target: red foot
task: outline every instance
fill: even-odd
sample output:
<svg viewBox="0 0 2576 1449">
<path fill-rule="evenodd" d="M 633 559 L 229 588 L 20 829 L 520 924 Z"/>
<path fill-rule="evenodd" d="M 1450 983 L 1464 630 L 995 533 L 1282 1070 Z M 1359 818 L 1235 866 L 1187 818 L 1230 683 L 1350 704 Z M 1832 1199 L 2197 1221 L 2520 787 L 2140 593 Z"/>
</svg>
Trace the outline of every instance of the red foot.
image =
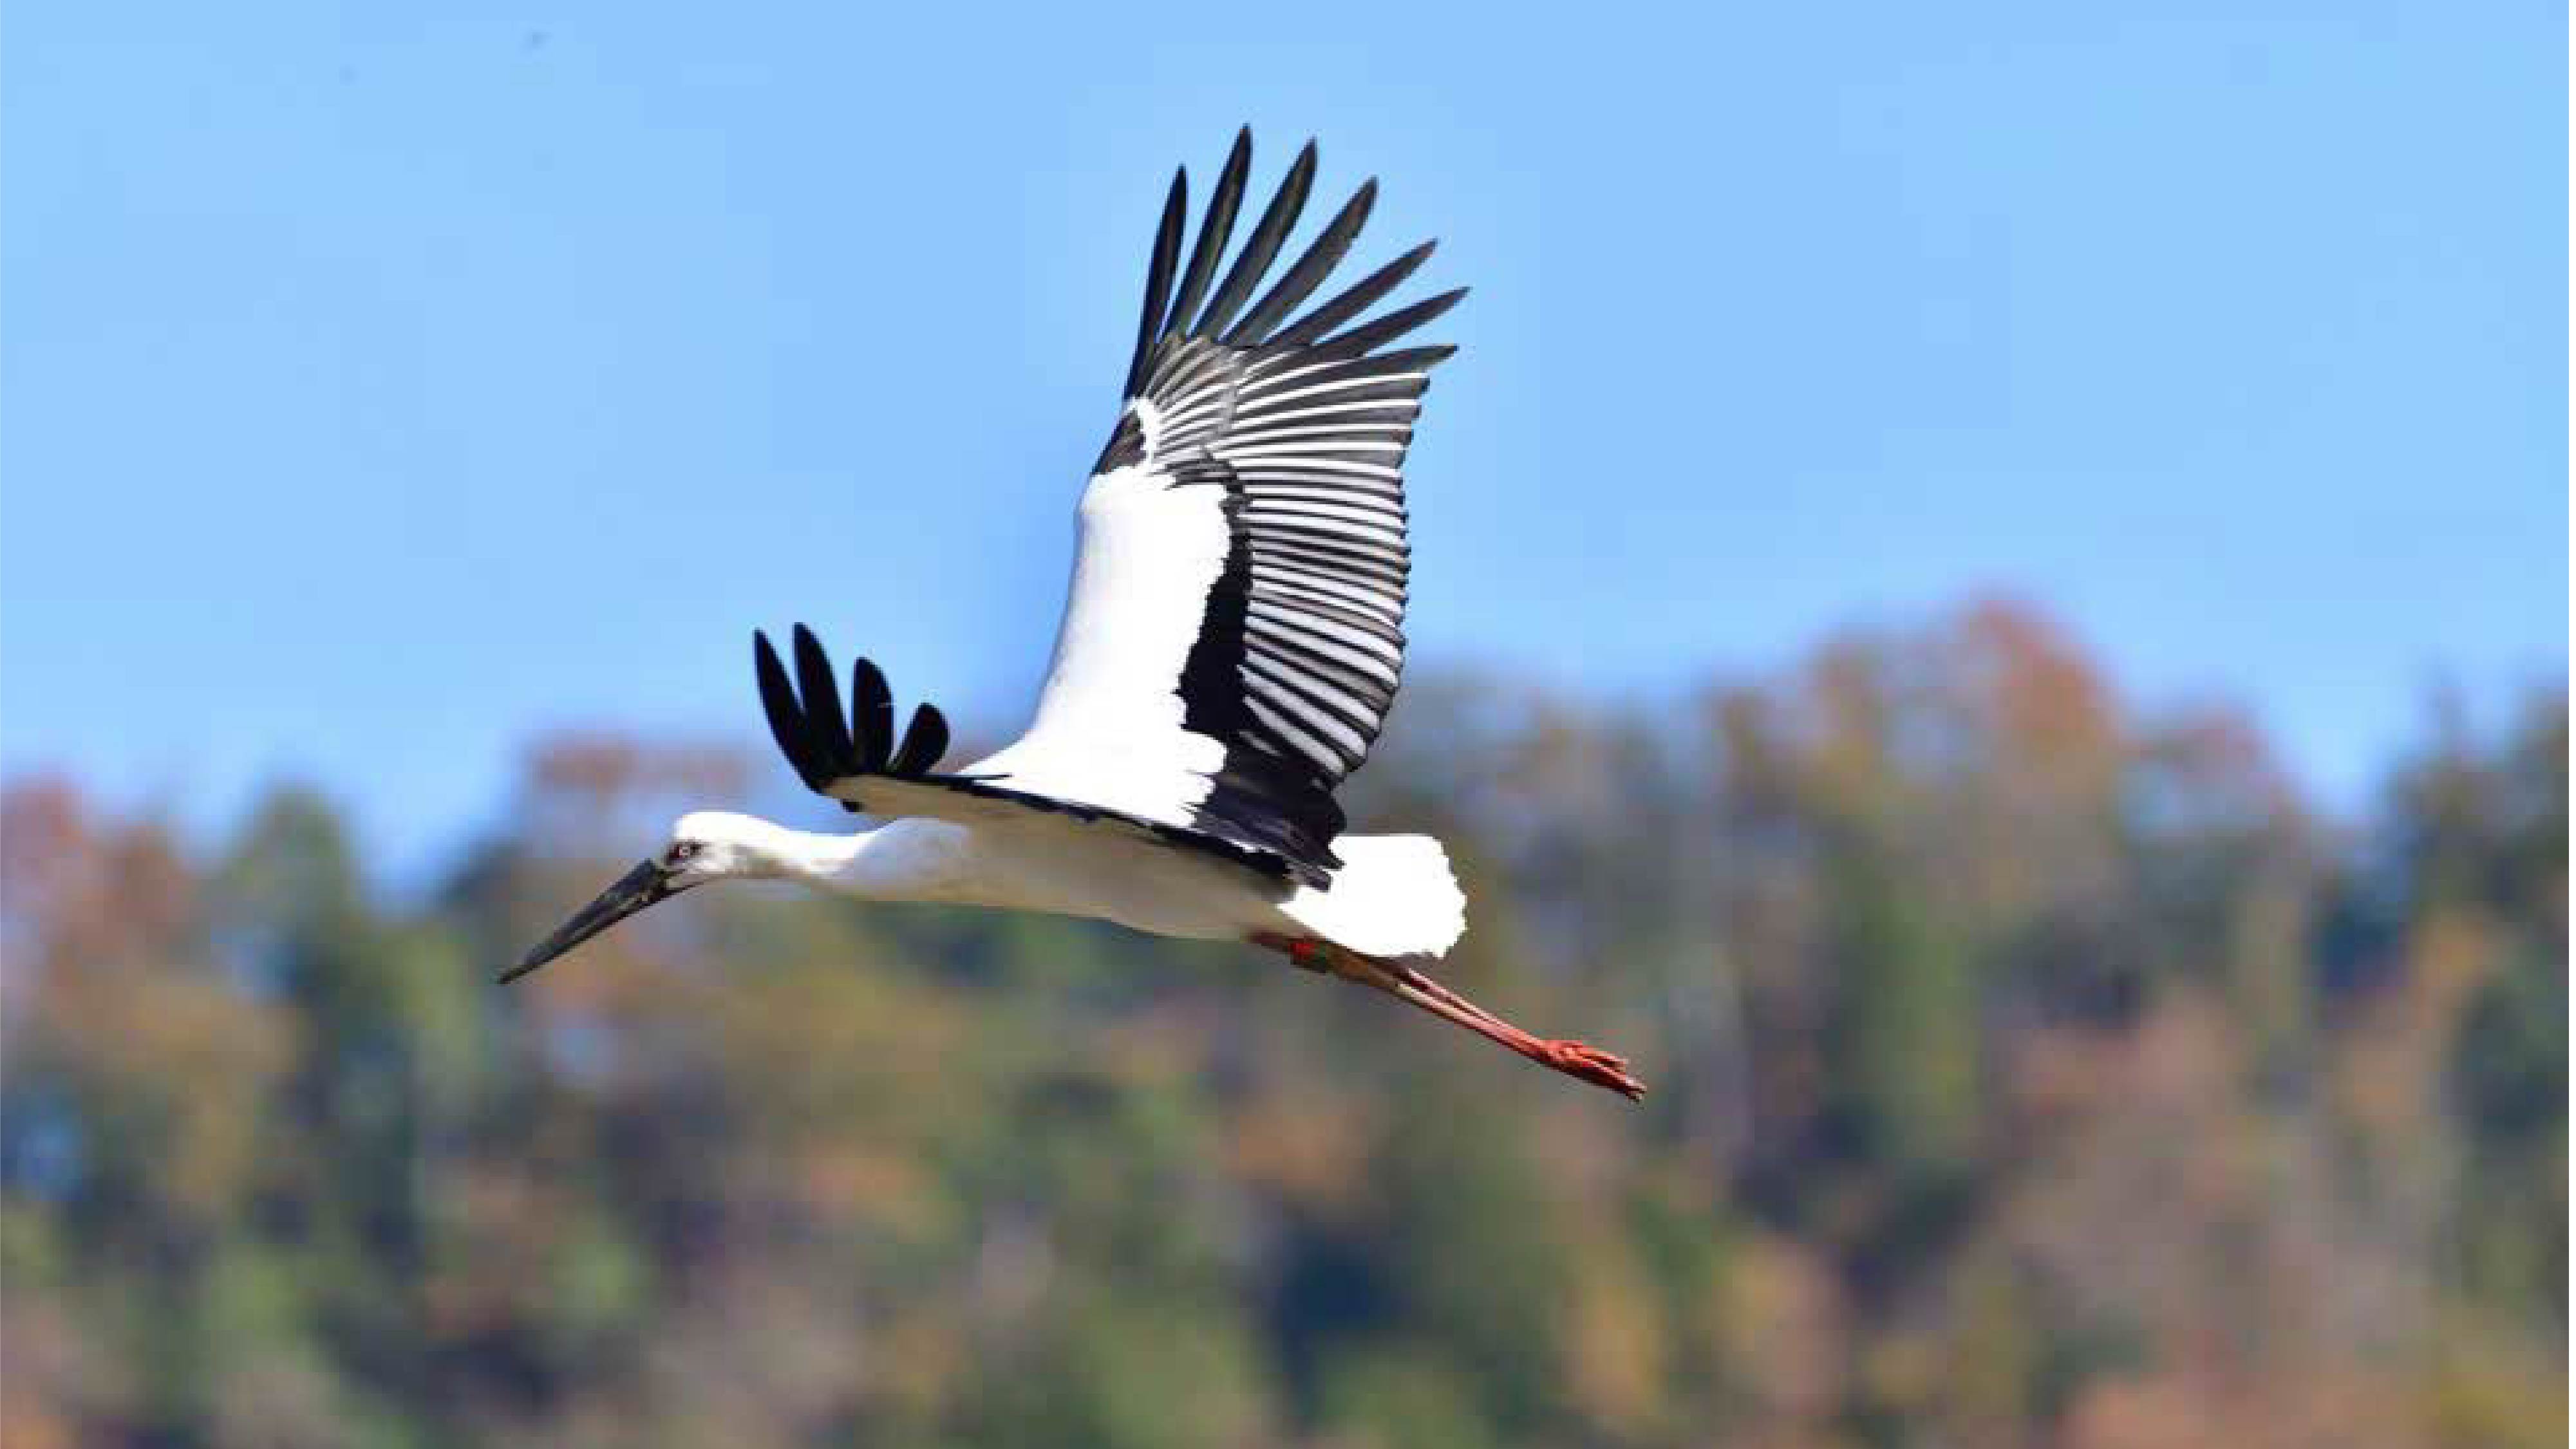
<svg viewBox="0 0 2576 1449">
<path fill-rule="evenodd" d="M 1619 1093 L 1633 1100 L 1642 1100 L 1646 1092 L 1644 1084 L 1632 1074 L 1623 1058 L 1579 1041 L 1556 1039 L 1539 1041 L 1538 1046 L 1542 1061 L 1556 1070 Z"/>
<path fill-rule="evenodd" d="M 1578 1041 L 1539 1038 L 1487 1012 L 1409 965 L 1361 956 L 1314 938 L 1291 938 L 1267 932 L 1250 935 L 1251 943 L 1284 953 L 1297 967 L 1369 985 L 1501 1044 L 1535 1062 L 1638 1101 L 1647 1090 L 1621 1057 Z"/>
</svg>

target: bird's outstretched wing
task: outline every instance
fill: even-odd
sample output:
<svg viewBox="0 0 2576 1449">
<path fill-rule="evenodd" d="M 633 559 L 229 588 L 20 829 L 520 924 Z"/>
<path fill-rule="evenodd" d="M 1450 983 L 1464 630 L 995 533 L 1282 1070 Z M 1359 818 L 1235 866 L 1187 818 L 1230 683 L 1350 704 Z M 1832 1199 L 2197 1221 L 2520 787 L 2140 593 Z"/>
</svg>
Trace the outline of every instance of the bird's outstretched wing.
<svg viewBox="0 0 2576 1449">
<path fill-rule="evenodd" d="M 1399 686 L 1409 560 L 1402 468 L 1430 368 L 1455 350 L 1436 345 L 1385 350 L 1465 296 L 1463 288 L 1361 320 L 1431 255 L 1427 241 L 1300 314 L 1350 249 L 1375 200 L 1375 181 L 1364 183 L 1275 280 L 1269 276 L 1307 199 L 1317 164 L 1310 141 L 1229 265 L 1224 265 L 1250 164 L 1249 132 L 1238 136 L 1184 262 L 1187 172 L 1175 175 L 1156 236 L 1122 411 L 1079 504 L 1080 547 L 1052 666 L 1027 735 L 969 772 L 1047 798 L 1080 803 L 1193 833 L 1278 863 L 1283 874 L 1318 883 L 1339 863 L 1330 845 L 1345 823 L 1333 789 L 1367 757 Z"/>
<path fill-rule="evenodd" d="M 854 660 L 847 712 L 827 653 L 811 630 L 799 623 L 793 633 L 793 675 L 765 635 L 755 632 L 755 664 L 763 705 L 776 742 L 806 786 L 856 812 L 974 822 L 1035 810 L 1126 828 L 1176 844 L 1206 850 L 1266 874 L 1292 876 L 1286 862 L 1270 853 L 1204 834 L 1183 826 L 1102 805 L 1018 788 L 1005 777 L 978 770 L 943 772 L 935 769 L 950 740 L 945 718 L 935 706 L 920 704 L 898 738 L 890 689 L 882 672 L 867 658 Z"/>
<path fill-rule="evenodd" d="M 1462 288 L 1361 320 L 1432 254 L 1427 241 L 1299 315 L 1350 249 L 1376 197 L 1366 182 L 1274 280 L 1269 277 L 1312 189 L 1316 148 L 1305 146 L 1229 266 L 1225 263 L 1250 164 L 1249 132 L 1238 135 L 1184 265 L 1187 173 L 1176 174 L 1160 221 L 1121 412 L 1081 500 L 1076 567 L 1051 669 L 1029 730 L 1009 748 L 951 774 L 936 770 L 949 733 L 937 710 L 922 705 L 899 740 L 883 674 L 858 660 L 845 714 L 834 669 L 810 631 L 797 627 L 793 676 L 764 636 L 756 652 L 763 703 L 780 746 L 810 788 L 870 813 L 972 819 L 1006 808 L 1049 810 L 1129 826 L 1287 878 L 1320 885 L 1340 863 L 1330 847 L 1345 821 L 1332 793 L 1374 744 L 1400 681 L 1409 554 L 1402 468 L 1430 368 L 1455 350 L 1440 345 L 1385 350 L 1465 296 Z"/>
</svg>

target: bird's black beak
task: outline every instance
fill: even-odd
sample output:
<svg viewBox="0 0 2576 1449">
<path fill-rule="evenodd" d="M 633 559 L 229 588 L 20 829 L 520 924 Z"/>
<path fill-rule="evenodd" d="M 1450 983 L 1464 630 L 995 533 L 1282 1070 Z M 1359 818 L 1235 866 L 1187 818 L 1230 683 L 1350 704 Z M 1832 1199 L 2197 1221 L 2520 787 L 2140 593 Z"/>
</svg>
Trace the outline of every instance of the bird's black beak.
<svg viewBox="0 0 2576 1449">
<path fill-rule="evenodd" d="M 519 963 L 498 975 L 501 983 L 509 983 L 541 967 L 618 922 L 679 892 L 672 882 L 672 874 L 659 860 L 649 859 L 637 865 L 527 953 Z"/>
</svg>

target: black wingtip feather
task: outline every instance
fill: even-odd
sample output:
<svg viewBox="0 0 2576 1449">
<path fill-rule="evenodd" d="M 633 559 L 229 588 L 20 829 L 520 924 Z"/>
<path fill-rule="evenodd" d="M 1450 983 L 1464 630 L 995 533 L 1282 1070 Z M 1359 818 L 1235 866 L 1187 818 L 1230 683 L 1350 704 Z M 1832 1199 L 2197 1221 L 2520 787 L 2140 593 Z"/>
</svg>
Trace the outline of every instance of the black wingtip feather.
<svg viewBox="0 0 2576 1449">
<path fill-rule="evenodd" d="M 1378 189 L 1375 177 L 1363 183 L 1277 284 L 1224 339 L 1229 346 L 1256 346 L 1296 307 L 1304 302 L 1348 253 L 1372 210 Z"/>
<path fill-rule="evenodd" d="M 755 631 L 755 665 L 760 695 L 774 739 L 795 772 L 809 788 L 821 790 L 828 778 L 816 759 L 807 738 L 804 714 L 777 651 L 763 632 Z"/>
<path fill-rule="evenodd" d="M 1434 253 L 1438 244 L 1436 239 L 1423 242 L 1314 309 L 1267 340 L 1265 346 L 1280 348 L 1304 345 L 1350 320 L 1400 285 Z"/>
<path fill-rule="evenodd" d="M 1357 357 L 1406 334 L 1446 313 L 1469 294 L 1470 288 L 1460 287 L 1399 309 L 1316 343 L 1317 354 L 1324 356 Z"/>
<path fill-rule="evenodd" d="M 797 688 L 809 738 L 825 752 L 826 762 L 836 768 L 846 768 L 855 757 L 850 730 L 840 705 L 836 680 L 827 654 L 810 628 L 799 622 L 792 631 Z"/>
<path fill-rule="evenodd" d="M 1243 194 L 1251 157 L 1251 133 L 1247 125 L 1239 131 L 1211 196 L 1188 267 L 1162 327 L 1163 337 L 1182 332 L 1205 295 L 1231 234 Z"/>
<path fill-rule="evenodd" d="M 1317 163 L 1317 147 L 1311 139 L 1302 148 L 1215 296 L 1192 330 L 1192 335 L 1204 338 L 1221 334 L 1250 296 L 1300 214 L 1311 186 Z"/>
<path fill-rule="evenodd" d="M 1176 169 L 1159 223 L 1142 306 L 1135 349 L 1122 397 L 1135 397 L 1143 383 L 1155 341 L 1162 332 L 1188 207 L 1186 168 Z"/>
<path fill-rule="evenodd" d="M 951 732 L 943 715 L 935 706 L 925 703 L 917 706 L 905 733 L 901 747 L 891 762 L 889 773 L 899 777 L 918 776 L 929 772 L 947 750 Z"/>
<path fill-rule="evenodd" d="M 883 772 L 893 752 L 893 707 L 889 685 L 882 671 L 869 658 L 854 659 L 852 675 L 852 707 L 858 730 L 857 768 L 870 773 Z"/>
<path fill-rule="evenodd" d="M 764 631 L 754 630 L 755 669 L 764 711 L 775 741 L 802 782 L 821 794 L 852 778 L 871 774 L 918 778 L 930 773 L 950 746 L 951 730 L 942 712 L 926 703 L 917 707 L 897 749 L 891 694 L 883 672 L 867 658 L 853 660 L 849 717 L 844 719 L 827 653 L 809 628 L 799 624 L 792 633 L 793 671 Z M 853 811 L 863 808 L 845 797 L 842 802 Z"/>
</svg>

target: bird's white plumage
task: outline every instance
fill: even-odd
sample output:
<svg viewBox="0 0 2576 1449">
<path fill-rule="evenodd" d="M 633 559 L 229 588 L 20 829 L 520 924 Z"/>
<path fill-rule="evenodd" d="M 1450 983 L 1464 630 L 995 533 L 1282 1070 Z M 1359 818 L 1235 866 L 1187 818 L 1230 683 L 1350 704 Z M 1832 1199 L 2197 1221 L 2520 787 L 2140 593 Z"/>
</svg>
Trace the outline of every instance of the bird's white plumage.
<svg viewBox="0 0 2576 1449">
<path fill-rule="evenodd" d="M 1465 900 L 1440 841 L 1424 835 L 1342 836 L 1335 845 L 1344 862 L 1328 888 L 1302 886 L 1277 908 L 1304 932 L 1366 954 L 1387 957 L 1435 957 L 1445 954 L 1465 930 Z"/>
<path fill-rule="evenodd" d="M 1240 939 L 1257 933 L 1310 934 L 1379 956 L 1438 955 L 1464 930 L 1463 901 L 1439 842 L 1424 836 L 1345 837 L 1340 843 L 1347 862 L 1330 889 L 1281 889 L 1210 855 L 1172 849 L 1141 832 L 1065 815 L 1023 812 L 967 822 L 916 816 L 852 835 L 802 832 L 732 812 L 698 811 L 674 825 L 671 839 L 693 849 L 672 875 L 679 889 L 724 878 L 793 879 L 860 899 L 917 901 L 1043 912 L 1106 920 L 1150 933 L 1188 939 Z"/>
<path fill-rule="evenodd" d="M 1222 742 L 1187 731 L 1177 681 L 1197 636 L 1211 586 L 1223 567 L 1230 539 L 1222 512 L 1141 463 L 1105 470 L 1090 479 L 1077 511 L 1078 538 L 1073 572 L 1051 666 L 1027 732 L 1009 748 L 966 767 L 963 773 L 1004 778 L 1017 787 L 1180 826 L 1208 792 L 1208 778 L 1222 766 Z M 1152 403 L 1141 398 L 1130 405 L 1147 439 L 1160 432 Z"/>
</svg>

